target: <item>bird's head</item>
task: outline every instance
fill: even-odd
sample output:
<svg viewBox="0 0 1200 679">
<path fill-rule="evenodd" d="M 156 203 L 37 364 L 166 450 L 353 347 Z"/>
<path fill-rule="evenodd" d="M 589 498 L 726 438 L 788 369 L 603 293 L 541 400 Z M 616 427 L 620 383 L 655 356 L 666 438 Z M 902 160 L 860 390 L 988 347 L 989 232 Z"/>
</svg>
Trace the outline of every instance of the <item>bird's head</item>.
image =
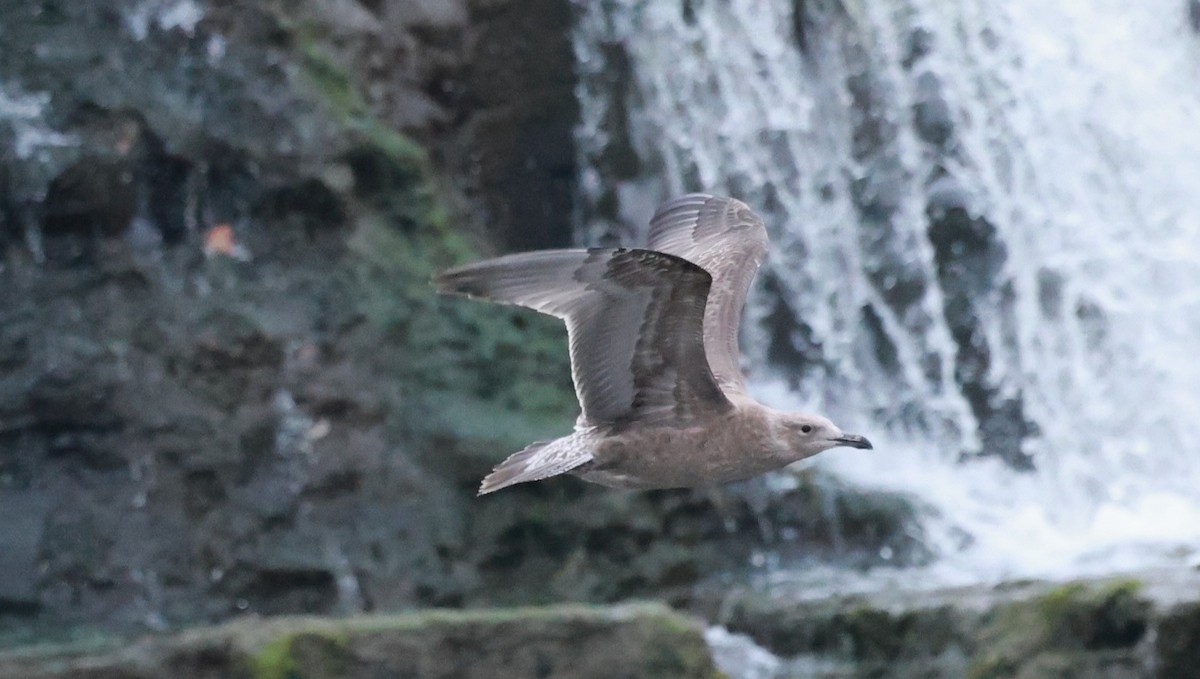
<svg viewBox="0 0 1200 679">
<path fill-rule="evenodd" d="M 844 432 L 831 421 L 821 416 L 802 413 L 785 413 L 779 420 L 780 437 L 791 455 L 797 460 L 806 458 L 831 448 L 841 446 L 863 449 L 873 449 L 872 444 L 863 436 Z"/>
</svg>

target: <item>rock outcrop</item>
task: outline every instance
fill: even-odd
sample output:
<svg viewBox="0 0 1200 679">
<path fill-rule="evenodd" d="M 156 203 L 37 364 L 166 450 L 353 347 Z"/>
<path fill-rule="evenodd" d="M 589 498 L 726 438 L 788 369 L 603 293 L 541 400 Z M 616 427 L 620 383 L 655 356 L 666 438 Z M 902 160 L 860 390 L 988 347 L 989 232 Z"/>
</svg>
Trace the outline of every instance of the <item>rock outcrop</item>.
<svg viewBox="0 0 1200 679">
<path fill-rule="evenodd" d="M 656 678 L 663 679 L 718 679 L 722 676 L 712 664 L 699 623 L 654 605 L 630 605 L 611 608 L 561 607 L 557 608 L 462 611 L 429 610 L 418 613 L 360 617 L 344 620 L 310 618 L 242 619 L 214 628 L 198 629 L 171 636 L 147 638 L 116 650 L 31 649 L 20 653 L 0 654 L 0 676 L 30 679 L 199 679 L 211 677 L 230 679 L 332 679 L 362 677 L 410 677 L 414 679 L 506 679 L 512 677 L 540 677 L 546 679 Z"/>
<path fill-rule="evenodd" d="M 808 596 L 780 590 L 735 592 L 709 610 L 734 632 L 746 635 L 778 656 L 770 675 L 775 679 L 852 677 L 958 679 L 1050 678 L 1179 679 L 1195 675 L 1200 640 L 1195 593 L 1200 577 L 1195 571 L 1147 572 L 1127 577 L 1063 583 L 1029 582 L 945 589 L 895 589 L 863 595 Z"/>
</svg>

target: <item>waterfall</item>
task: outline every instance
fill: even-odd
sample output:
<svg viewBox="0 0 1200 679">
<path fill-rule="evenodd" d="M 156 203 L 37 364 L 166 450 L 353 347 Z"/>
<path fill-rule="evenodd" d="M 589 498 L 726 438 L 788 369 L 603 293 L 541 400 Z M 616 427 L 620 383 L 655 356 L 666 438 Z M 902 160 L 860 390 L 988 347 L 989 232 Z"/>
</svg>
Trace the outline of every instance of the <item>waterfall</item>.
<svg viewBox="0 0 1200 679">
<path fill-rule="evenodd" d="M 581 0 L 575 40 L 580 69 L 581 241 L 635 241 L 658 200 L 693 189 L 738 196 L 763 214 L 774 242 L 749 304 L 741 341 L 753 392 L 772 405 L 817 410 L 876 441 L 876 451 L 831 450 L 811 462 L 867 487 L 907 490 L 932 506 L 930 535 L 970 534 L 970 548 L 948 538 L 938 546 L 945 570 L 973 579 L 1130 568 L 1200 556 L 1200 143 L 1200 44 L 1182 0 L 968 2 L 835 0 Z"/>
</svg>

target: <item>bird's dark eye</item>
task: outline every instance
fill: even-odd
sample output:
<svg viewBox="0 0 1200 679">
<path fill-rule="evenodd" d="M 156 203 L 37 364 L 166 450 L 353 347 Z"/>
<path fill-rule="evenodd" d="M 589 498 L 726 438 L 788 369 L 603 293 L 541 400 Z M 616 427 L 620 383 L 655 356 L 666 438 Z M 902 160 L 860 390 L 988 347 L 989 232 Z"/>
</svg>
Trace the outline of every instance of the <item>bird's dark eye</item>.
<svg viewBox="0 0 1200 679">
<path fill-rule="evenodd" d="M 805 424 L 800 427 L 800 429 L 803 433 L 807 434 L 812 432 L 813 428 L 811 425 Z"/>
</svg>

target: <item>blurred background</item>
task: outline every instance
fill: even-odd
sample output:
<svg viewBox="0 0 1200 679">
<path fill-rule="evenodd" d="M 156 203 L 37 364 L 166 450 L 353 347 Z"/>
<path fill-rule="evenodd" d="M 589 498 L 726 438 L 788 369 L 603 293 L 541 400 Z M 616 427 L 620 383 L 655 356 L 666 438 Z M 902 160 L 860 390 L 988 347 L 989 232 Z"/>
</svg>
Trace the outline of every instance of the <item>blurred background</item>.
<svg viewBox="0 0 1200 679">
<path fill-rule="evenodd" d="M 473 617 L 467 637 L 421 643 L 448 657 L 469 648 L 480 664 L 421 670 L 411 676 L 610 676 L 614 655 L 636 664 L 627 676 L 834 677 L 1194 677 L 1200 664 L 1200 51 L 1200 1 L 577 0 L 40 0 L 0 2 L 0 649 L 0 676 L 89 676 L 79 664 L 37 665 L 22 648 L 77 659 L 141 637 L 161 655 L 171 631 L 293 613 L 340 617 L 406 611 L 423 630 L 422 610 L 597 603 L 598 607 L 530 609 L 505 622 Z M 737 196 L 763 214 L 774 245 L 749 300 L 741 341 L 752 393 L 775 407 L 815 410 L 872 439 L 875 451 L 837 449 L 777 474 L 713 491 L 618 492 L 558 478 L 474 499 L 478 479 L 513 450 L 569 430 L 576 411 L 561 324 L 523 311 L 434 296 L 427 280 L 435 269 L 506 251 L 638 242 L 657 203 L 689 190 Z M 255 676 L 361 676 L 275 653 Z M 495 660 L 493 639 L 542 654 Z M 195 659 L 176 662 L 170 676 L 199 676 Z M 606 607 L 647 598 L 660 607 Z"/>
</svg>

